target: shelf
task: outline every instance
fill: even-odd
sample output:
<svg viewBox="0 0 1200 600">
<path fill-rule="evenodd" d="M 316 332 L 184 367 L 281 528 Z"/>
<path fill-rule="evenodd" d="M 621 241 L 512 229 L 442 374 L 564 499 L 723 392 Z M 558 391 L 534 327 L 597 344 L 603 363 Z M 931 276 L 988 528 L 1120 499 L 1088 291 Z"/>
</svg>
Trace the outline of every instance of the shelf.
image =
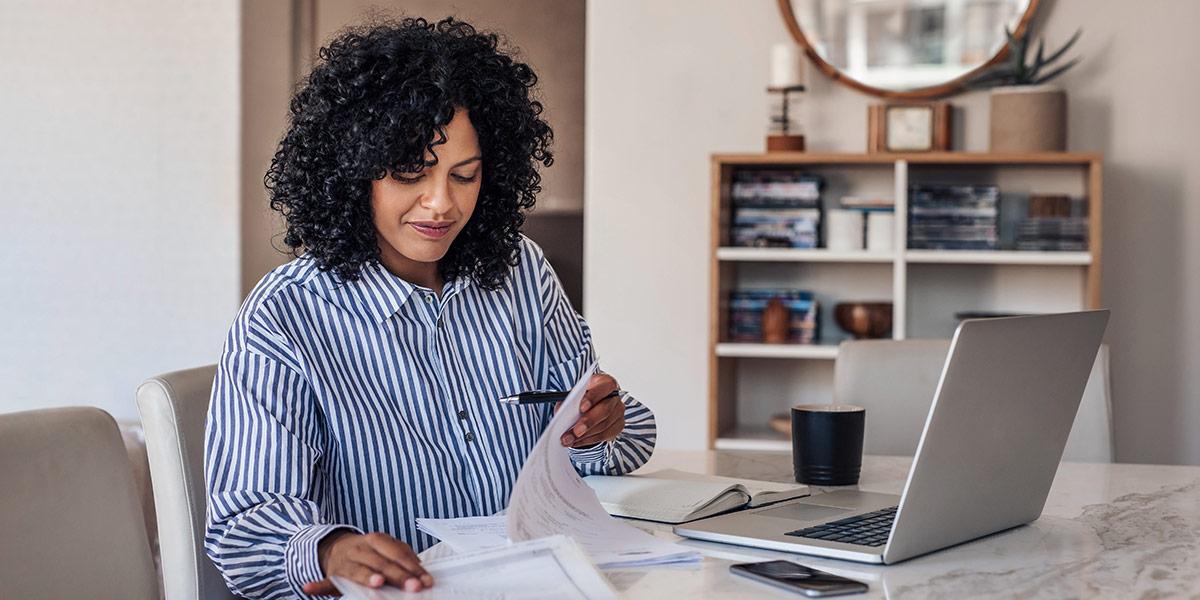
<svg viewBox="0 0 1200 600">
<path fill-rule="evenodd" d="M 753 343 L 718 343 L 716 347 L 716 354 L 720 357 L 773 358 L 814 359 L 836 359 L 839 346 L 830 344 L 775 344 Z"/>
<path fill-rule="evenodd" d="M 1086 166 L 1101 159 L 1099 153 L 1074 152 L 1000 153 L 935 152 L 923 153 L 872 153 L 864 154 L 842 153 L 774 152 L 764 154 L 713 154 L 713 160 L 722 164 L 737 165 L 784 165 L 807 164 L 872 165 L 889 164 L 902 160 L 912 164 L 1021 165 L 1069 165 Z"/>
<path fill-rule="evenodd" d="M 721 261 L 774 262 L 797 262 L 892 263 L 896 257 L 893 253 L 887 253 L 860 251 L 837 251 L 822 249 L 764 248 L 743 247 L 719 247 L 717 251 L 717 258 Z"/>
<path fill-rule="evenodd" d="M 1044 265 L 1049 266 L 1086 266 L 1092 263 L 1090 252 L 1048 252 L 1026 251 L 963 251 L 941 250 L 907 250 L 904 259 L 909 263 L 974 264 Z"/>
<path fill-rule="evenodd" d="M 1056 266 L 1086 266 L 1092 263 L 1091 253 L 1084 251 L 1079 252 L 1049 251 L 1044 252 L 1008 250 L 987 251 L 919 250 L 907 250 L 904 259 L 910 263 L 983 264 L 1041 265 Z M 896 257 L 891 253 L 859 251 L 835 251 L 819 249 L 763 248 L 721 247 L 717 249 L 717 260 L 729 262 L 814 262 L 837 263 L 872 263 L 883 264 L 892 263 Z"/>
<path fill-rule="evenodd" d="M 764 451 L 791 452 L 791 440 L 766 426 L 739 426 L 719 436 L 715 441 L 715 449 L 721 450 Z"/>
</svg>

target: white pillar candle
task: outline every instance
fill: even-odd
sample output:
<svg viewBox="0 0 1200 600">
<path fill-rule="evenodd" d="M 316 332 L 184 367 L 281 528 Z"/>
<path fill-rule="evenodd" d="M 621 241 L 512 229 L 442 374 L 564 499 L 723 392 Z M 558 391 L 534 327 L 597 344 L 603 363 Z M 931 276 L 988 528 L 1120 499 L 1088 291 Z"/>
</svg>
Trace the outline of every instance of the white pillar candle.
<svg viewBox="0 0 1200 600">
<path fill-rule="evenodd" d="M 895 216 L 893 212 L 880 212 L 868 212 L 867 221 L 866 247 L 868 251 L 889 252 L 894 249 L 894 242 Z"/>
<path fill-rule="evenodd" d="M 842 251 L 851 251 L 862 250 L 864 241 L 863 228 L 863 212 L 858 210 L 833 209 L 826 212 L 826 245 L 829 250 Z"/>
<path fill-rule="evenodd" d="M 769 87 L 780 88 L 804 84 L 803 69 L 803 54 L 799 46 L 793 43 L 779 43 L 772 46 L 770 77 Z"/>
</svg>

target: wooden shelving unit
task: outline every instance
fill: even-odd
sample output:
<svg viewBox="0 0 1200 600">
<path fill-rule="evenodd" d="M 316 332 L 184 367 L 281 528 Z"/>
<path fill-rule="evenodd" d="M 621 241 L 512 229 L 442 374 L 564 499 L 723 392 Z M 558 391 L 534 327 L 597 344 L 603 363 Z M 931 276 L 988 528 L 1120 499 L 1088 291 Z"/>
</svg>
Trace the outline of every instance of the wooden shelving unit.
<svg viewBox="0 0 1200 600">
<path fill-rule="evenodd" d="M 1102 239 L 1102 163 L 1098 153 L 1050 153 L 1015 154 L 951 153 L 858 154 L 822 153 L 713 154 L 711 187 L 712 215 L 710 323 L 709 447 L 726 449 L 787 450 L 790 444 L 767 429 L 763 411 L 781 412 L 794 403 L 822 401 L 820 389 L 826 389 L 825 402 L 831 397 L 833 359 L 843 336 L 832 322 L 833 302 L 844 300 L 889 300 L 893 302 L 893 338 L 949 336 L 953 310 L 1053 311 L 1099 307 Z M 1089 250 L 1085 252 L 969 251 L 906 250 L 908 183 L 994 183 L 1004 192 L 1064 193 L 1089 199 Z M 735 169 L 754 168 L 800 168 L 825 176 L 828 185 L 822 200 L 831 208 L 842 195 L 867 193 L 896 198 L 896 248 L 892 253 L 732 247 L 727 244 L 731 219 L 730 186 Z M 726 340 L 729 292 L 739 286 L 776 285 L 824 291 L 834 301 L 822 302 L 822 344 L 809 346 L 731 343 Z M 792 388 L 803 388 L 806 398 L 792 397 Z"/>
</svg>

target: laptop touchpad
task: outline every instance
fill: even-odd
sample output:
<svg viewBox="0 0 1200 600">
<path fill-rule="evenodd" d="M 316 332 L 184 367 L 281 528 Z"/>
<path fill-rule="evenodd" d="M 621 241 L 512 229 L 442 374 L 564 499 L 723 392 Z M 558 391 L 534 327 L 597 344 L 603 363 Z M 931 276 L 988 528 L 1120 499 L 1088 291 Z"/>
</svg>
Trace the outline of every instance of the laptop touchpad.
<svg viewBox="0 0 1200 600">
<path fill-rule="evenodd" d="M 831 507 L 799 503 L 793 503 L 765 510 L 755 514 L 796 521 L 826 520 L 842 513 L 852 512 L 851 510 Z"/>
</svg>

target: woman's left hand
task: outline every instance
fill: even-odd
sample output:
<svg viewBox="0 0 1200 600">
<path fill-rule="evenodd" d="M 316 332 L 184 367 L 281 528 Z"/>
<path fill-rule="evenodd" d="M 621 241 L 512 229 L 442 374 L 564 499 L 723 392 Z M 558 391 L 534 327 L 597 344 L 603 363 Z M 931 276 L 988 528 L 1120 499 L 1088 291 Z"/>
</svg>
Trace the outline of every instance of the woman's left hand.
<svg viewBox="0 0 1200 600">
<path fill-rule="evenodd" d="M 619 389 L 618 383 L 611 375 L 599 373 L 592 376 L 580 405 L 581 416 L 567 433 L 562 436 L 562 444 L 569 447 L 583 448 L 614 439 L 625 427 L 625 405 L 616 393 Z"/>
</svg>

